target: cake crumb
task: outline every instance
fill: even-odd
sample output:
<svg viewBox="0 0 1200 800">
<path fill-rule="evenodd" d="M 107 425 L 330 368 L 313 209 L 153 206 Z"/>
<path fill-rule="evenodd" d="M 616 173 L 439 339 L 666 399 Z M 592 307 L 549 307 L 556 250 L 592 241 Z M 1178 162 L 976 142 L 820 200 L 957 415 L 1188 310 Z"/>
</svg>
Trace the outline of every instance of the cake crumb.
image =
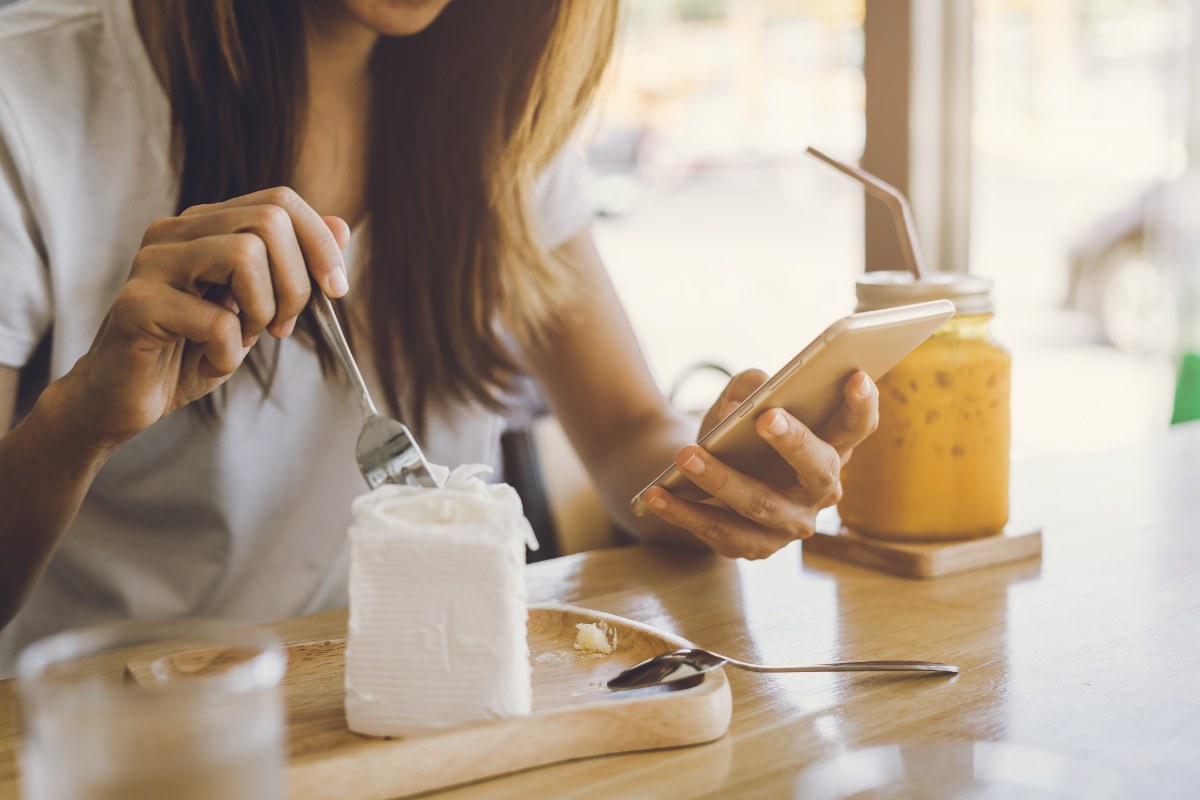
<svg viewBox="0 0 1200 800">
<path fill-rule="evenodd" d="M 610 628 L 605 621 L 597 623 L 576 623 L 577 632 L 577 638 L 573 648 L 578 651 L 599 653 L 606 655 L 611 654 L 617 646 L 617 632 L 615 628 Z"/>
</svg>

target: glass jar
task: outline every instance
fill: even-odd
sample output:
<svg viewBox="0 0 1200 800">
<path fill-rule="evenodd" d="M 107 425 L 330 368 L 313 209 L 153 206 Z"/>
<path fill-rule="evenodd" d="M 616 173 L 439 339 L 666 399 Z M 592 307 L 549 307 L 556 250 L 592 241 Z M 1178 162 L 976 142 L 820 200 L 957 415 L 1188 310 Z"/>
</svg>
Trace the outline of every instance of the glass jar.
<svg viewBox="0 0 1200 800">
<path fill-rule="evenodd" d="M 956 303 L 956 315 L 878 381 L 880 421 L 878 431 L 858 446 L 841 473 L 844 493 L 837 507 L 844 526 L 857 533 L 882 538 L 925 541 L 976 538 L 1001 532 L 1008 520 L 1011 355 L 991 336 L 990 323 L 994 310 L 990 280 L 958 273 L 934 273 L 918 281 L 908 272 L 871 272 L 858 281 L 858 312 L 944 297 Z"/>
<path fill-rule="evenodd" d="M 23 651 L 17 664 L 25 721 L 25 738 L 22 759 L 22 796 L 28 800 L 148 800 L 167 797 L 173 800 L 270 800 L 284 797 L 285 732 L 281 682 L 288 658 L 273 635 L 226 621 L 187 619 L 164 621 L 120 620 L 60 633 L 32 644 Z M 133 657 L 148 659 L 140 671 L 129 666 Z"/>
</svg>

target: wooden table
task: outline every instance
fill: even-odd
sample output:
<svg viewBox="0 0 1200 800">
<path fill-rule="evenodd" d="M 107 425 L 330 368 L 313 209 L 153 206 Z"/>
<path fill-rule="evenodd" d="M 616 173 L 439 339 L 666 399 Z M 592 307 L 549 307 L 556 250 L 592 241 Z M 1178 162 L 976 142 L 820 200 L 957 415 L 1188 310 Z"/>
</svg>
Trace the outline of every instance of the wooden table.
<svg viewBox="0 0 1200 800">
<path fill-rule="evenodd" d="M 913 658 L 957 662 L 963 669 L 958 679 L 864 675 L 760 676 L 730 670 L 735 706 L 730 734 L 720 741 L 695 748 L 605 758 L 544 768 L 450 791 L 438 797 L 818 797 L 818 783 L 839 780 L 844 791 L 866 788 L 906 769 L 937 777 L 941 797 L 968 786 L 972 769 L 996 768 L 1004 779 L 1088 781 L 1118 797 L 1185 797 L 1200 792 L 1200 684 L 1195 675 L 1200 649 L 1200 425 L 1190 425 L 1134 448 L 1098 455 L 1017 465 L 1014 475 L 1014 515 L 1045 527 L 1045 554 L 1038 560 L 923 582 L 893 577 L 809 555 L 795 545 L 764 562 L 734 562 L 699 554 L 640 547 L 600 551 L 530 565 L 528 574 L 533 602 L 568 602 L 641 620 L 740 658 L 770 662 Z M 14 751 L 20 743 L 13 684 L 0 682 L 0 799 L 17 797 Z M 291 640 L 341 633 L 344 611 L 286 621 L 278 627 Z"/>
</svg>

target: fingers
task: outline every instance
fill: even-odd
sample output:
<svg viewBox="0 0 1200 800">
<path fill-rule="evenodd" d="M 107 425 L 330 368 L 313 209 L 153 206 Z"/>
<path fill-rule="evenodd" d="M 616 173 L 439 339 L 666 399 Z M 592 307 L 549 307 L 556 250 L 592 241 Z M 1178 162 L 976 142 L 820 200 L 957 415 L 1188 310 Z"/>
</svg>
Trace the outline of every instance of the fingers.
<svg viewBox="0 0 1200 800">
<path fill-rule="evenodd" d="M 349 288 L 339 242 L 329 224 L 293 190 L 287 187 L 275 187 L 216 204 L 195 206 L 186 210 L 181 216 L 186 217 L 211 213 L 218 208 L 233 208 L 265 205 L 276 206 L 286 212 L 291 221 L 295 238 L 303 255 L 307 270 L 328 295 L 335 298 L 343 296 Z"/>
<path fill-rule="evenodd" d="M 812 509 L 803 505 L 785 491 L 732 469 L 699 446 L 692 445 L 682 449 L 676 459 L 677 466 L 691 481 L 714 497 L 722 501 L 741 516 L 760 526 L 786 534 L 790 539 L 804 539 L 812 535 L 815 518 Z"/>
<path fill-rule="evenodd" d="M 843 461 L 848 460 L 852 449 L 877 429 L 879 420 L 878 413 L 878 391 L 873 381 L 864 372 L 857 372 L 846 383 L 843 388 L 844 401 L 838 413 L 819 429 L 819 436 L 837 450 Z"/>
<path fill-rule="evenodd" d="M 721 395 L 706 415 L 701 425 L 701 437 L 705 434 L 731 413 L 768 379 L 767 374 L 761 370 L 755 369 L 750 369 L 735 375 L 726 386 Z"/>
<path fill-rule="evenodd" d="M 217 239 L 225 230 L 256 236 L 265 247 L 264 252 L 232 251 L 230 264 L 223 265 L 220 260 L 200 259 L 195 267 L 210 270 L 195 276 L 208 280 L 223 280 L 224 266 L 242 270 L 255 270 L 267 276 L 274 312 L 254 333 L 269 325 L 270 332 L 277 337 L 289 336 L 295 326 L 296 317 L 304 310 L 311 292 L 310 274 L 291 219 L 287 212 L 275 205 L 259 205 L 217 209 L 211 213 L 185 220 L 185 233 Z M 235 293 L 235 299 L 242 305 L 242 298 Z M 244 246 L 252 248 L 252 244 L 244 242 Z"/>
<path fill-rule="evenodd" d="M 689 531 L 719 554 L 731 558 L 763 559 L 771 555 L 792 541 L 792 537 L 754 524 L 730 510 L 703 504 L 685 501 L 656 486 L 647 493 L 647 504 L 654 513 L 668 523 Z"/>
<path fill-rule="evenodd" d="M 228 233 L 209 235 L 190 241 L 144 246 L 135 258 L 133 277 L 143 279 L 166 275 L 168 284 L 185 293 L 200 295 L 213 286 L 228 286 L 241 326 L 243 341 L 247 342 L 269 326 L 275 335 L 290 333 L 296 315 L 302 310 L 310 290 L 307 275 L 297 249 L 289 264 L 289 256 L 280 249 L 285 247 L 274 233 Z"/>
<path fill-rule="evenodd" d="M 265 250 L 245 239 L 225 238 L 218 243 L 207 243 L 186 262 L 190 269 L 176 267 L 173 274 L 179 288 L 192 289 L 183 283 L 232 281 L 246 342 L 266 329 L 279 338 L 290 335 L 309 298 L 313 279 L 332 297 L 341 297 L 349 289 L 341 251 L 349 241 L 350 229 L 343 219 L 332 216 L 321 217 L 291 189 L 281 187 L 253 193 L 221 203 L 193 206 L 177 217 L 155 221 L 148 227 L 142 249 L 174 243 L 187 243 L 199 246 L 204 239 L 249 233 L 261 239 Z M 227 249 L 223 258 L 206 245 L 214 244 Z M 159 265 L 171 272 L 171 264 Z M 252 272 L 270 276 L 267 284 L 261 275 Z"/>
<path fill-rule="evenodd" d="M 330 215 L 326 215 L 321 217 L 334 237 L 340 249 L 344 250 L 348 244 L 351 233 L 349 225 L 340 217 Z"/>
<path fill-rule="evenodd" d="M 727 385 L 722 396 L 720 406 L 721 417 L 723 418 L 731 413 L 767 380 L 767 374 L 760 369 L 749 369 L 734 376 Z"/>
<path fill-rule="evenodd" d="M 281 338 L 290 335 L 310 296 L 312 283 L 304 255 L 300 247 L 291 216 L 278 205 L 216 206 L 206 213 L 189 213 L 157 225 L 154 235 L 161 242 L 187 244 L 189 248 L 165 269 L 174 271 L 176 284 L 186 289 L 198 282 L 232 282 L 237 303 L 245 312 L 242 316 L 244 336 L 248 339 L 266 328 L 274 335 Z M 341 226 L 343 236 L 349 236 L 344 223 L 332 216 Z M 163 244 L 144 246 L 143 250 Z"/>
<path fill-rule="evenodd" d="M 114 304 L 108 326 L 119 325 L 122 334 L 161 349 L 182 339 L 187 339 L 200 345 L 209 368 L 205 377 L 217 377 L 231 374 L 240 366 L 246 354 L 241 325 L 237 315 L 223 306 L 175 289 L 165 284 L 135 278 L 126 283 Z"/>
<path fill-rule="evenodd" d="M 756 428 L 760 436 L 772 446 L 795 471 L 797 481 L 811 503 L 819 508 L 837 501 L 840 491 L 840 475 L 841 461 L 837 450 L 813 433 L 809 428 L 782 409 L 772 409 L 760 414 L 756 421 Z"/>
</svg>

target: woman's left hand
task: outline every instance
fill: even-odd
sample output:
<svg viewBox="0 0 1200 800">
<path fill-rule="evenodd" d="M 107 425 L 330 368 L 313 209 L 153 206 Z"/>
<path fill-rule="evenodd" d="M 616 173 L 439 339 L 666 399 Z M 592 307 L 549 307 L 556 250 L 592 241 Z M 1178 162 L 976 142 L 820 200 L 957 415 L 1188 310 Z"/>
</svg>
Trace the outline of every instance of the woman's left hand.
<svg viewBox="0 0 1200 800">
<path fill-rule="evenodd" d="M 845 383 L 842 409 L 815 433 L 781 408 L 769 409 L 758 416 L 755 423 L 757 432 L 794 470 L 794 480 L 783 486 L 775 486 L 733 470 L 696 445 L 688 445 L 677 454 L 676 464 L 686 477 L 713 497 L 705 502 L 687 502 L 656 486 L 646 497 L 650 509 L 666 522 L 687 530 L 723 556 L 763 559 L 795 540 L 813 535 L 817 511 L 836 503 L 841 497 L 840 467 L 850 458 L 854 447 L 874 431 L 878 424 L 878 398 L 876 386 L 865 373 L 857 372 Z M 700 432 L 707 431 L 742 402 L 767 379 L 766 374 L 756 369 L 735 376 L 703 421 Z"/>
</svg>

